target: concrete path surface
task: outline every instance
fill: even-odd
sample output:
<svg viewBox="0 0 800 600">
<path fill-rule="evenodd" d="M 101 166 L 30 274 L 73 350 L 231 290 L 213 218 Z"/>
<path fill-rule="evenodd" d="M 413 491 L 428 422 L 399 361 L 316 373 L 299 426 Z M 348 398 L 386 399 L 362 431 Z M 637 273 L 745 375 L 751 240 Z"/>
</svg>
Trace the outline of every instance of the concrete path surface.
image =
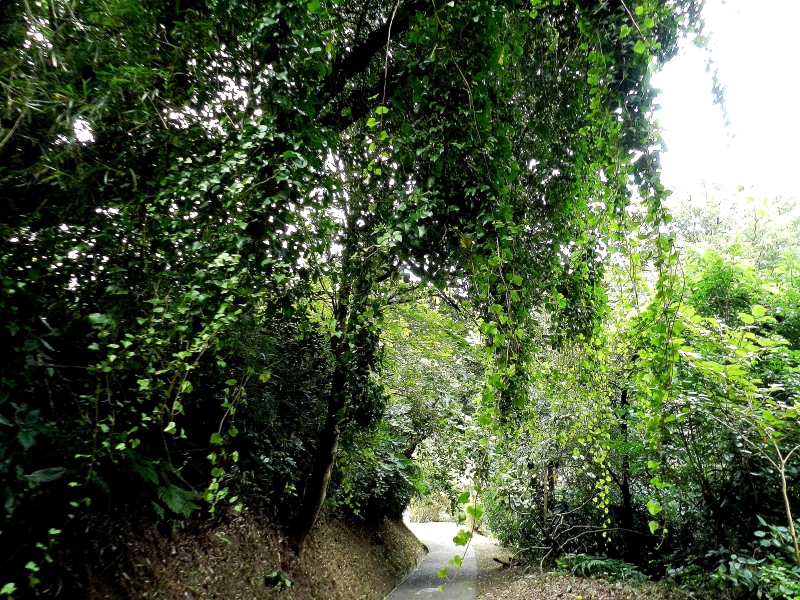
<svg viewBox="0 0 800 600">
<path fill-rule="evenodd" d="M 457 554 L 463 556 L 464 547 L 455 545 L 452 540 L 459 528 L 453 523 L 433 522 L 431 523 L 407 523 L 408 528 L 428 547 L 429 552 L 415 572 L 410 575 L 405 581 L 388 596 L 386 600 L 405 600 L 435 598 L 439 600 L 477 600 L 477 564 L 474 551 L 471 544 L 460 569 L 448 564 Z M 437 571 L 443 567 L 449 568 L 448 578 L 443 579 L 438 578 Z M 441 584 L 444 588 L 441 593 L 437 589 Z"/>
</svg>

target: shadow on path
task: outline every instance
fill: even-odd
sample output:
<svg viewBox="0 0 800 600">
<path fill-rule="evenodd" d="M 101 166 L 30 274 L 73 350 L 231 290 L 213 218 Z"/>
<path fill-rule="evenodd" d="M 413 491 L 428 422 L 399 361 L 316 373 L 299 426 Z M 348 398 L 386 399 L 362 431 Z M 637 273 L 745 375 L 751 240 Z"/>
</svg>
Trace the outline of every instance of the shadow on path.
<svg viewBox="0 0 800 600">
<path fill-rule="evenodd" d="M 406 580 L 387 597 L 388 600 L 401 600 L 435 598 L 439 600 L 477 600 L 477 564 L 474 551 L 471 544 L 459 570 L 448 563 L 453 557 L 464 553 L 464 547 L 454 545 L 453 538 L 459 529 L 454 523 L 434 522 L 432 523 L 407 523 L 409 529 L 428 547 L 429 552 L 420 565 Z M 437 571 L 444 567 L 449 569 L 448 577 L 443 580 L 438 577 Z M 442 592 L 437 591 L 440 584 L 444 588 Z"/>
</svg>

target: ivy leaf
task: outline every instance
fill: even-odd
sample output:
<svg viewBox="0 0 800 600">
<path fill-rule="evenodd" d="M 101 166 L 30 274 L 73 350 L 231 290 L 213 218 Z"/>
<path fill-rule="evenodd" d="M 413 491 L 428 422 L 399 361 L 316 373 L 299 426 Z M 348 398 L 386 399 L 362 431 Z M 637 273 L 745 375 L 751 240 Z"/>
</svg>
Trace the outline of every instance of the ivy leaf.
<svg viewBox="0 0 800 600">
<path fill-rule="evenodd" d="M 468 492 L 464 492 L 458 496 L 458 503 L 463 504 L 467 504 L 470 500 L 470 493 Z"/>
<path fill-rule="evenodd" d="M 264 372 L 259 375 L 259 380 L 263 383 L 265 383 L 269 381 L 271 377 L 271 373 L 269 370 L 265 370 Z"/>
<path fill-rule="evenodd" d="M 634 51 L 638 54 L 643 54 L 646 49 L 646 47 L 642 40 L 638 40 L 634 47 Z"/>
<path fill-rule="evenodd" d="M 657 513 L 661 512 L 662 508 L 660 504 L 655 501 L 651 500 L 647 502 L 647 507 L 651 515 L 655 516 Z"/>
<path fill-rule="evenodd" d="M 437 571 L 437 574 L 439 578 L 443 578 L 447 577 L 448 573 L 448 569 L 447 567 L 443 567 Z"/>
<path fill-rule="evenodd" d="M 468 531 L 464 530 L 459 530 L 456 536 L 453 538 L 453 542 L 458 546 L 465 546 L 472 537 L 472 533 Z"/>
<path fill-rule="evenodd" d="M 462 564 L 463 559 L 461 555 L 457 555 L 448 563 L 455 567 L 460 568 Z"/>
<path fill-rule="evenodd" d="M 32 430 L 24 429 L 17 434 L 17 439 L 22 446 L 24 450 L 29 450 L 35 443 L 36 432 Z"/>
<path fill-rule="evenodd" d="M 652 535 L 653 535 L 660 526 L 657 522 L 653 521 L 650 521 L 648 525 Z"/>
<path fill-rule="evenodd" d="M 17 589 L 16 584 L 12 582 L 10 583 L 6 583 L 0 590 L 0 595 L 10 595 L 14 593 Z"/>
</svg>

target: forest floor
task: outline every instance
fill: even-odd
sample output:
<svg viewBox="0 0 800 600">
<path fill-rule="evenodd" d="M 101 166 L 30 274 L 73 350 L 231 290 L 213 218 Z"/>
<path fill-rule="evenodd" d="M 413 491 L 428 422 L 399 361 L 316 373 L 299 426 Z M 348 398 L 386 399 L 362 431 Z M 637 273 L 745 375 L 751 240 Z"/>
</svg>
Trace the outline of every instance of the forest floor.
<svg viewBox="0 0 800 600">
<path fill-rule="evenodd" d="M 214 523 L 206 521 L 187 525 L 185 529 L 122 519 L 89 525 L 58 558 L 62 568 L 36 596 L 88 600 L 139 600 L 149 598 L 172 600 L 222 599 L 227 600 L 375 600 L 391 589 L 423 559 L 425 549 L 401 521 L 387 519 L 368 525 L 356 519 L 327 514 L 316 525 L 301 557 L 296 557 L 288 549 L 279 525 L 254 515 L 242 514 Z"/>
<path fill-rule="evenodd" d="M 535 567 L 526 573 L 524 568 L 518 566 L 504 567 L 492 559 L 496 557 L 506 561 L 511 553 L 487 538 L 477 537 L 474 544 L 478 565 L 478 600 L 680 600 L 686 600 L 686 595 L 655 583 L 630 583 L 590 577 L 581 577 L 551 572 L 540 572 Z"/>
</svg>

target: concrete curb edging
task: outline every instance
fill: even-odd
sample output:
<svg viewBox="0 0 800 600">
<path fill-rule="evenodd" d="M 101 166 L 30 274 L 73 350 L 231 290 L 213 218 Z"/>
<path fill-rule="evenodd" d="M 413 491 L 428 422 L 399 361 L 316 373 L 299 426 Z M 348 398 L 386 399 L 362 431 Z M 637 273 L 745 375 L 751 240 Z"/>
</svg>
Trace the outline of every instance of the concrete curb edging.
<svg viewBox="0 0 800 600">
<path fill-rule="evenodd" d="M 413 568 L 405 574 L 397 578 L 381 593 L 376 598 L 376 600 L 383 600 L 398 587 L 411 575 L 418 569 L 424 558 L 429 552 L 429 548 L 424 543 L 420 542 L 421 546 L 421 552 L 419 552 L 415 558 L 415 563 Z"/>
</svg>

